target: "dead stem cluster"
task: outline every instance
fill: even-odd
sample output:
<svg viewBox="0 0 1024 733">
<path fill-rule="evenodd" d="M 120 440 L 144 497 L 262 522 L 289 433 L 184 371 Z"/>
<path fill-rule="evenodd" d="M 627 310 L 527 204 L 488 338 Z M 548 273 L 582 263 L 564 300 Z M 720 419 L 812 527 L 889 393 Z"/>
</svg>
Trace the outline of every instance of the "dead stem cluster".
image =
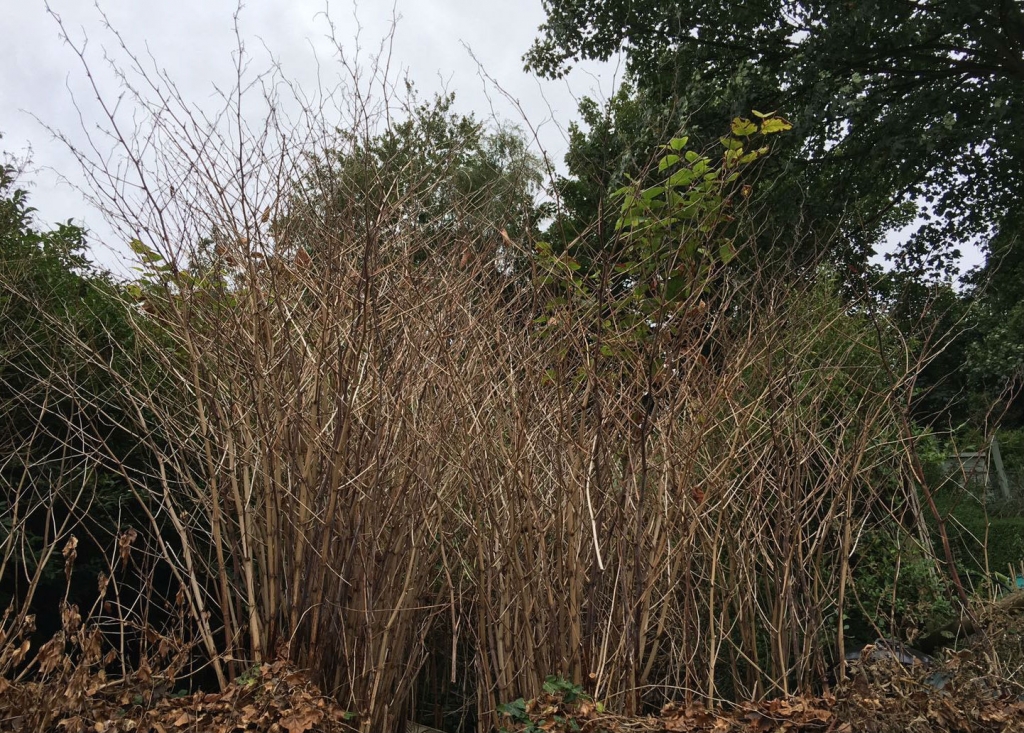
<svg viewBox="0 0 1024 733">
<path fill-rule="evenodd" d="M 358 716 L 365 731 L 393 730 L 411 716 L 416 680 L 426 666 L 464 684 L 486 730 L 502 700 L 539 695 L 546 674 L 562 674 L 626 714 L 675 700 L 756 699 L 806 688 L 826 675 L 842 645 L 842 609 L 850 605 L 850 560 L 863 527 L 913 507 L 899 422 L 911 365 L 888 334 L 832 298 L 827 287 L 721 271 L 713 298 L 699 288 L 671 313 L 677 325 L 631 340 L 634 327 L 609 322 L 592 293 L 562 299 L 543 329 L 533 323 L 553 296 L 532 270 L 533 242 L 512 240 L 507 231 L 529 231 L 517 210 L 487 221 L 443 184 L 459 171 L 458 150 L 447 151 L 444 174 L 410 180 L 371 153 L 367 141 L 387 126 L 390 98 L 378 109 L 353 95 L 344 134 L 327 125 L 325 106 L 307 105 L 290 127 L 269 95 L 262 127 L 250 128 L 245 94 L 282 85 L 249 86 L 240 78 L 220 117 L 204 118 L 153 75 L 147 96 L 124 81 L 148 121 L 127 133 L 112 110 L 106 128 L 120 150 L 120 167 L 80 153 L 99 200 L 135 248 L 144 275 L 125 295 L 134 335 L 115 357 L 98 353 L 55 320 L 51 328 L 114 384 L 103 404 L 88 405 L 95 422 L 116 418 L 146 456 L 145 472 L 124 464 L 84 417 L 78 425 L 81 456 L 115 468 L 138 500 L 130 510 L 151 527 L 150 545 L 174 577 L 180 603 L 222 685 L 254 664 L 286 655 Z M 77 385 L 53 373 L 54 388 L 73 396 Z M 421 220 L 425 204 L 442 214 Z"/>
</svg>

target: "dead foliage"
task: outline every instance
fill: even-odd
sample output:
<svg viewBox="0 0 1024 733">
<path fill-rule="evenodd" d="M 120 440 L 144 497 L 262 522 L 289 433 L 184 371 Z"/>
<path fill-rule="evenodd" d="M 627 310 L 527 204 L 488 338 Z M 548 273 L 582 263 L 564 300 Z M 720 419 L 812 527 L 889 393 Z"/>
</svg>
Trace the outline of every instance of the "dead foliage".
<svg viewBox="0 0 1024 733">
<path fill-rule="evenodd" d="M 849 665 L 847 678 L 818 695 L 800 695 L 722 706 L 698 705 L 670 702 L 657 713 L 644 716 L 625 716 L 607 711 L 602 703 L 583 693 L 579 686 L 549 677 L 543 694 L 529 701 L 521 700 L 502 706 L 502 730 L 512 733 L 570 732 L 605 733 L 902 733 L 985 732 L 998 733 L 1024 731 L 1024 684 L 1012 653 L 1021 636 L 1021 619 L 989 608 L 979 608 L 978 617 L 986 620 L 985 631 L 939 660 L 907 663 L 891 653 L 875 653 L 872 646 L 865 647 L 860 658 Z"/>
<path fill-rule="evenodd" d="M 933 665 L 916 664 L 905 666 L 890 658 L 851 665 L 851 678 L 837 689 L 836 714 L 854 730 L 875 733 L 903 731 L 1024 731 L 1024 688 L 1019 679 L 994 672 L 994 659 L 984 652 L 986 643 L 979 642 L 971 648 L 952 653 L 941 662 Z"/>
<path fill-rule="evenodd" d="M 795 696 L 722 708 L 668 704 L 656 715 L 627 717 L 608 712 L 590 697 L 556 691 L 506 708 L 502 729 L 514 733 L 578 733 L 840 733 L 953 732 L 980 731 L 998 733 L 1024 731 L 1024 684 L 991 674 L 989 662 L 975 648 L 956 652 L 937 665 L 903 665 L 889 657 L 851 664 L 851 679 L 821 696 Z M 103 673 L 62 655 L 56 667 L 68 671 L 33 682 L 13 682 L 0 677 L 0 726 L 5 731 L 33 733 L 150 733 L 264 731 L 272 733 L 329 733 L 354 730 L 355 716 L 322 694 L 306 675 L 285 660 L 256 666 L 219 693 L 172 694 L 165 676 L 134 675 L 128 680 L 108 681 Z"/>
<path fill-rule="evenodd" d="M 0 677 L 0 729 L 14 733 L 147 733 L 263 731 L 270 733 L 329 733 L 352 730 L 350 713 L 322 694 L 306 675 L 283 660 L 262 665 L 236 680 L 220 693 L 172 694 L 166 678 L 135 675 L 130 680 L 108 681 L 103 673 L 82 665 L 69 675 L 61 675 L 42 681 L 14 683 Z"/>
<path fill-rule="evenodd" d="M 186 640 L 171 627 L 165 635 L 148 626 L 142 629 L 138 660 L 122 660 L 117 641 L 125 635 L 126 625 L 117 634 L 104 633 L 104 615 L 95 609 L 82 614 L 76 605 L 63 602 L 61 609 L 61 629 L 37 649 L 31 644 L 36 621 L 29 615 L 17 626 L 0 624 L 0 731 L 18 733 L 148 733 L 263 731 L 274 733 L 338 733 L 352 730 L 356 716 L 322 693 L 307 673 L 299 670 L 279 654 L 276 661 L 252 666 L 217 693 L 198 691 L 190 694 L 185 688 L 194 685 L 189 662 L 198 642 Z M 102 582 L 101 594 L 114 584 L 108 578 Z"/>
<path fill-rule="evenodd" d="M 626 717 L 605 712 L 601 705 L 586 697 L 567 702 L 564 694 L 546 694 L 512 708 L 506 708 L 504 729 L 515 732 L 658 733 L 869 733 L 1011 732 L 1024 730 L 1024 686 L 1010 678 L 990 674 L 989 662 L 974 650 L 964 650 L 935 665 L 906 666 L 890 658 L 857 663 L 851 667 L 852 677 L 834 690 L 818 696 L 795 696 L 725 707 L 688 706 L 669 703 L 656 716 Z"/>
</svg>

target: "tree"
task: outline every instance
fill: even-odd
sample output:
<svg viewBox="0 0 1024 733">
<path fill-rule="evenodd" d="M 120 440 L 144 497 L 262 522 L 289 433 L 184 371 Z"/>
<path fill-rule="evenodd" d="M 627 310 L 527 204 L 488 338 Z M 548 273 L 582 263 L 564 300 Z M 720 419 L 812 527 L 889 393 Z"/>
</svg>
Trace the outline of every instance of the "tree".
<svg viewBox="0 0 1024 733">
<path fill-rule="evenodd" d="M 430 242 L 444 248 L 461 246 L 467 258 L 503 243 L 503 235 L 519 242 L 531 236 L 542 213 L 535 200 L 541 184 L 540 161 L 530 153 L 519 130 L 505 125 L 490 130 L 472 116 L 454 112 L 454 95 L 437 96 L 429 102 L 417 103 L 412 89 L 406 118 L 367 138 L 352 134 L 342 135 L 341 144 L 313 157 L 307 174 L 295 183 L 288 214 L 281 221 L 276 231 L 293 235 L 289 238 L 313 257 L 322 232 L 302 231 L 315 221 L 317 229 L 345 229 L 335 225 L 343 219 L 376 218 L 385 210 L 389 220 L 381 223 L 395 235 L 396 243 L 414 232 L 419 249 L 411 255 L 419 259 L 429 256 Z"/>
<path fill-rule="evenodd" d="M 880 0 L 851 3 L 844 0 L 674 0 L 544 0 L 548 17 L 526 59 L 528 67 L 548 76 L 559 76 L 577 59 L 607 59 L 622 48 L 627 56 L 629 78 L 646 105 L 657 104 L 698 139 L 710 140 L 718 131 L 712 123 L 754 109 L 780 111 L 796 124 L 786 155 L 776 154 L 765 193 L 769 216 L 792 235 L 797 225 L 814 232 L 812 239 L 830 238 L 840 260 L 859 269 L 886 232 L 919 218 L 925 222 L 902 253 L 905 267 L 920 272 L 947 273 L 959 247 L 973 239 L 990 240 L 1020 207 L 1024 184 L 1018 173 L 1024 162 L 1024 4 L 1019 0 L 917 2 Z"/>
<path fill-rule="evenodd" d="M 1024 402 L 1019 395 L 1024 382 L 1024 247 L 1021 242 L 1020 227 L 1021 218 L 1009 221 L 988 244 L 986 263 L 968 275 L 967 296 L 974 307 L 976 335 L 967 348 L 964 362 L 969 383 L 974 393 L 982 397 L 979 402 L 994 403 L 1004 412 L 1002 422 L 1004 428 L 1024 428 Z"/>
<path fill-rule="evenodd" d="M 98 574 L 111 572 L 105 556 L 110 538 L 137 523 L 137 516 L 123 506 L 131 496 L 115 463 L 144 475 L 148 469 L 138 456 L 136 443 L 121 429 L 121 416 L 114 408 L 118 386 L 108 377 L 118 366 L 118 355 L 131 354 L 133 341 L 118 287 L 109 275 L 92 268 L 85 255 L 85 230 L 67 221 L 47 230 L 36 225 L 26 192 L 18 186 L 16 167 L 5 163 L 0 170 L 0 364 L 0 609 L 10 609 L 15 630 L 30 611 L 36 613 L 41 638 L 60 627 L 59 600 L 86 605 L 96 598 Z M 60 567 L 64 562 L 60 552 L 73 534 L 77 540 L 77 572 L 69 588 Z M 86 353 L 109 363 L 84 358 Z"/>
</svg>

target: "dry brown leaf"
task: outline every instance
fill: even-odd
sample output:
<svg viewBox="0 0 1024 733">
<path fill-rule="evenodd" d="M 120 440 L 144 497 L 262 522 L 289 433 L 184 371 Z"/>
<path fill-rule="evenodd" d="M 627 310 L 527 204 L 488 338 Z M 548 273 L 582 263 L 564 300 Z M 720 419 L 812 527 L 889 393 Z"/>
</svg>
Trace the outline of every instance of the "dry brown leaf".
<svg viewBox="0 0 1024 733">
<path fill-rule="evenodd" d="M 731 721 L 723 717 L 718 717 L 715 721 L 712 728 L 713 733 L 727 733 L 732 727 Z"/>
<path fill-rule="evenodd" d="M 187 712 L 182 712 L 176 720 L 171 724 L 175 727 L 182 727 L 186 726 L 190 724 L 196 719 L 191 715 Z"/>
<path fill-rule="evenodd" d="M 312 728 L 322 720 L 323 716 L 322 712 L 314 708 L 300 711 L 295 711 L 283 717 L 279 724 L 290 733 L 304 733 Z"/>
<path fill-rule="evenodd" d="M 663 723 L 664 730 L 673 733 L 680 733 L 690 729 L 689 723 L 682 717 L 675 717 L 664 720 Z"/>
</svg>

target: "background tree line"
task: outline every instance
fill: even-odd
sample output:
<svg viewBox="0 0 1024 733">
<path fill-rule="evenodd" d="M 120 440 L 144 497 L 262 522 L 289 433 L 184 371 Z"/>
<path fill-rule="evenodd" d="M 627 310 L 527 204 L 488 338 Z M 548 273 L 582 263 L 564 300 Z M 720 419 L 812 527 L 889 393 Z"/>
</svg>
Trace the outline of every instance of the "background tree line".
<svg viewBox="0 0 1024 733">
<path fill-rule="evenodd" d="M 607 104 L 583 100 L 561 175 L 549 180 L 519 131 L 454 113 L 451 96 L 424 102 L 410 93 L 393 124 L 361 98 L 347 129 L 309 113 L 292 148 L 273 119 L 244 143 L 252 154 L 235 164 L 188 145 L 194 131 L 226 145 L 191 114 L 188 100 L 139 101 L 167 145 L 166 180 L 145 181 L 142 204 L 99 190 L 132 247 L 138 277 L 122 282 L 88 264 L 82 228 L 40 229 L 9 165 L 0 178 L 1 447 L 4 633 L 47 636 L 69 603 L 100 608 L 98 624 L 135 644 L 125 666 L 162 665 L 220 686 L 277 654 L 309 667 L 369 731 L 396 727 L 408 716 L 454 730 L 496 723 L 499 703 L 539 693 L 548 674 L 560 674 L 631 713 L 660 706 L 681 688 L 703 700 L 741 699 L 812 687 L 831 675 L 848 648 L 883 634 L 911 640 L 970 609 L 968 594 L 998 591 L 992 570 L 1024 560 L 1018 506 L 990 512 L 962 492 L 939 490 L 949 451 L 1001 431 L 1012 464 L 1023 420 L 1018 390 L 1024 365 L 1020 212 L 1021 3 L 549 2 L 541 36 L 525 58 L 529 69 L 555 77 L 576 59 L 626 54 L 628 81 Z M 889 233 L 915 221 L 922 224 L 885 269 L 869 262 Z M 955 284 L 957 249 L 968 243 L 981 247 L 986 263 Z M 130 135 L 122 135 L 125 157 L 147 168 Z"/>
</svg>

